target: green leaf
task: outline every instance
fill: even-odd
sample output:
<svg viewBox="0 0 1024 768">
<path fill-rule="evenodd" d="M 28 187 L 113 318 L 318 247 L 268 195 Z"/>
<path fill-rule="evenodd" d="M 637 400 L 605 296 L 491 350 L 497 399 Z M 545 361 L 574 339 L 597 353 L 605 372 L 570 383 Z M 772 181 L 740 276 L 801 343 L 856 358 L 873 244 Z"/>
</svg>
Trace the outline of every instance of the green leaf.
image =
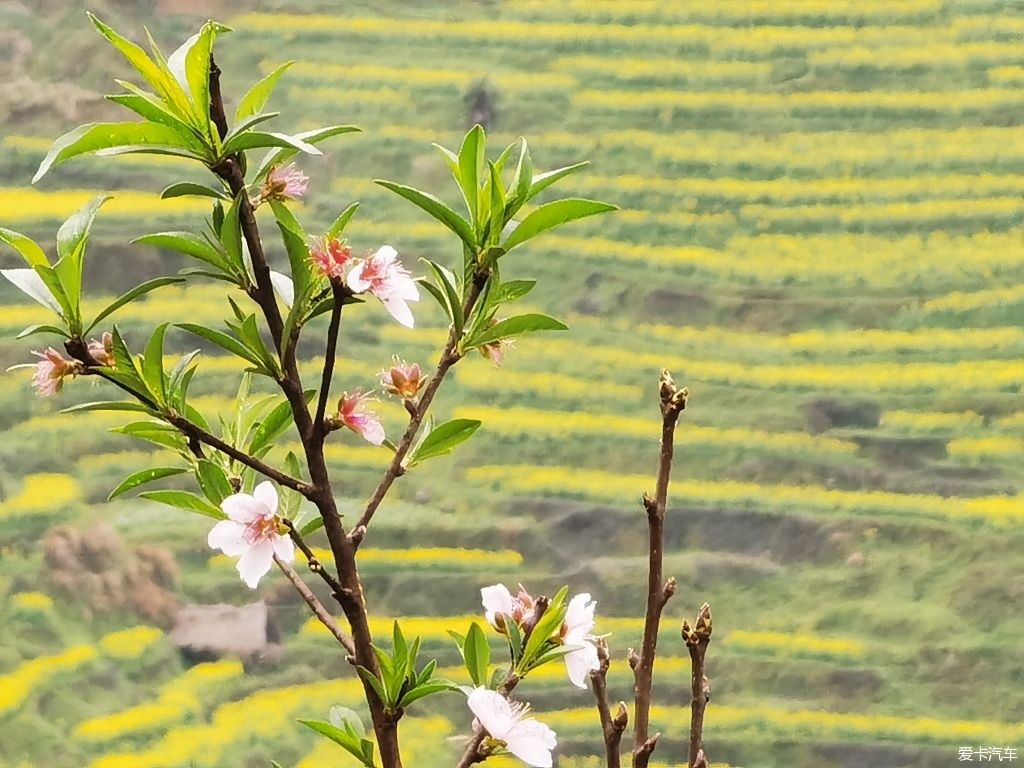
<svg viewBox="0 0 1024 768">
<path fill-rule="evenodd" d="M 220 509 L 205 499 L 195 494 L 183 491 L 173 490 L 156 490 L 139 493 L 140 497 L 191 512 L 196 513 L 219 520 L 227 519 L 227 515 Z"/>
<path fill-rule="evenodd" d="M 488 243 L 495 246 L 500 240 L 505 222 L 505 193 L 499 171 L 493 164 L 489 163 L 490 215 L 488 226 Z"/>
<path fill-rule="evenodd" d="M 484 685 L 487 680 L 490 661 L 490 646 L 484 633 L 477 623 L 473 622 L 465 639 L 463 649 L 465 664 L 471 678 L 476 686 Z"/>
<path fill-rule="evenodd" d="M 388 695 L 381 679 L 374 675 L 370 670 L 361 665 L 356 667 L 359 675 L 372 689 L 382 704 L 386 706 L 389 704 Z"/>
<path fill-rule="evenodd" d="M 528 192 L 520 201 L 524 203 L 528 201 L 561 179 L 589 165 L 588 160 L 550 171 L 534 176 L 531 181 Z"/>
<path fill-rule="evenodd" d="M 463 306 L 456 287 L 454 275 L 448 270 L 435 262 L 428 259 L 420 259 L 425 262 L 434 274 L 437 283 L 443 294 L 442 306 L 445 310 L 453 324 L 457 335 L 461 335 L 464 325 Z"/>
<path fill-rule="evenodd" d="M 49 266 L 49 261 L 47 255 L 39 245 L 26 235 L 4 228 L 0 228 L 0 242 L 5 243 L 18 251 L 28 265 L 33 268 L 41 266 Z"/>
<path fill-rule="evenodd" d="M 322 518 L 318 517 L 302 526 L 299 532 L 304 537 L 318 530 L 323 527 L 324 523 Z"/>
<path fill-rule="evenodd" d="M 262 369 L 263 364 L 259 357 L 238 340 L 226 333 L 195 324 L 184 323 L 186 324 L 177 324 L 177 327 L 192 333 L 217 345 L 226 351 L 243 359 Z"/>
<path fill-rule="evenodd" d="M 185 440 L 175 428 L 167 425 L 150 421 L 135 422 L 119 427 L 111 428 L 111 432 L 121 434 L 145 441 L 158 446 L 180 452 L 185 450 Z"/>
<path fill-rule="evenodd" d="M 533 170 L 532 159 L 525 139 L 521 139 L 521 147 L 520 156 L 517 165 L 514 197 L 518 203 L 515 207 L 517 208 L 530 198 L 530 192 L 533 176 Z M 510 214 L 515 212 L 510 210 Z"/>
<path fill-rule="evenodd" d="M 225 214 L 219 233 L 219 237 L 227 257 L 227 263 L 232 272 L 239 274 L 246 274 L 245 261 L 243 254 L 242 237 L 240 219 L 240 206 L 242 198 L 246 193 L 244 188 L 235 199 Z"/>
<path fill-rule="evenodd" d="M 567 606 L 566 602 L 567 588 L 563 587 L 551 600 L 547 608 L 534 628 L 526 642 L 521 661 L 524 670 L 532 668 L 532 664 L 543 651 L 545 645 L 550 637 L 561 625 L 564 619 Z"/>
<path fill-rule="evenodd" d="M 141 403 L 130 401 L 96 401 L 73 405 L 59 411 L 64 414 L 69 414 L 81 412 L 97 411 L 140 412 L 147 413 L 151 413 L 151 409 Z"/>
<path fill-rule="evenodd" d="M 112 330 L 112 348 L 115 363 L 114 367 L 119 375 L 131 383 L 132 390 L 140 394 L 146 393 L 147 388 L 140 370 L 135 359 L 129 350 L 116 324 Z"/>
<path fill-rule="evenodd" d="M 351 204 L 341 213 L 328 230 L 327 235 L 330 238 L 340 238 L 348 224 L 356 212 L 359 206 L 358 201 Z"/>
<path fill-rule="evenodd" d="M 166 395 L 163 367 L 163 343 L 168 323 L 164 323 L 157 326 L 151 335 L 144 352 L 142 368 L 143 377 L 150 391 L 160 404 L 165 401 Z"/>
<path fill-rule="evenodd" d="M 80 326 L 80 305 L 85 251 L 91 228 L 100 207 L 112 197 L 106 195 L 95 197 L 72 215 L 61 225 L 57 233 L 58 262 L 53 266 L 73 311 L 73 319 L 68 319 L 74 332 L 79 329 L 74 326 Z"/>
<path fill-rule="evenodd" d="M 568 198 L 551 202 L 540 206 L 527 215 L 511 233 L 504 244 L 504 249 L 509 250 L 543 232 L 575 220 L 615 210 L 617 206 L 601 202 L 577 198 Z"/>
<path fill-rule="evenodd" d="M 166 103 L 176 111 L 180 116 L 185 117 L 190 114 L 189 101 L 181 85 L 175 81 L 168 71 L 156 62 L 139 46 L 123 37 L 112 28 L 102 22 L 92 13 L 86 14 L 98 30 L 126 59 Z"/>
<path fill-rule="evenodd" d="M 403 708 L 407 707 L 416 701 L 431 695 L 442 692 L 455 690 L 455 686 L 448 682 L 437 681 L 424 683 L 416 686 L 410 690 L 404 695 L 399 703 L 399 707 Z"/>
<path fill-rule="evenodd" d="M 481 181 L 481 175 L 484 169 L 485 147 L 486 142 L 483 128 L 478 124 L 473 126 L 465 136 L 458 155 L 460 187 L 468 209 L 470 222 L 476 222 L 478 213 Z"/>
<path fill-rule="evenodd" d="M 200 486 L 207 499 L 217 506 L 226 498 L 234 493 L 227 475 L 222 467 L 207 459 L 199 459 L 196 465 L 196 476 Z"/>
<path fill-rule="evenodd" d="M 197 196 L 225 200 L 231 200 L 230 196 L 221 191 L 201 184 L 190 182 L 179 182 L 166 187 L 161 194 L 161 199 L 168 199 L 187 196 Z"/>
<path fill-rule="evenodd" d="M 279 227 L 289 260 L 295 295 L 303 295 L 313 279 L 309 249 L 304 231 L 301 225 L 294 215 L 283 202 L 271 199 L 270 203 Z"/>
<path fill-rule="evenodd" d="M 121 307 L 158 288 L 168 285 L 185 282 L 181 277 L 160 277 L 145 282 L 121 295 L 99 313 L 85 329 L 83 333 L 87 333 Z"/>
<path fill-rule="evenodd" d="M 263 456 L 284 433 L 293 422 L 293 413 L 289 402 L 285 400 L 276 405 L 257 426 L 247 450 L 251 455 Z M 311 401 L 316 390 L 308 390 L 304 393 L 307 403 Z"/>
<path fill-rule="evenodd" d="M 218 33 L 230 29 L 208 20 L 196 35 L 194 35 L 169 57 L 168 65 L 180 84 L 186 84 L 190 93 L 197 126 L 206 127 L 206 132 L 210 131 L 210 65 L 214 42 Z"/>
<path fill-rule="evenodd" d="M 32 180 L 33 184 L 37 182 L 53 167 L 75 156 L 126 147 L 135 152 L 155 152 L 159 150 L 174 150 L 174 154 L 183 154 L 198 160 L 203 159 L 192 139 L 170 126 L 156 123 L 95 123 L 80 126 L 57 139 L 41 163 Z"/>
<path fill-rule="evenodd" d="M 498 303 L 503 303 L 518 300 L 530 292 L 535 286 L 537 281 L 533 279 L 525 279 L 521 280 L 511 280 L 500 284 L 498 288 L 496 299 Z"/>
<path fill-rule="evenodd" d="M 358 127 L 350 125 L 336 125 L 303 132 L 293 135 L 297 139 L 314 145 L 336 136 L 361 131 Z M 268 152 L 261 161 L 254 177 L 254 183 L 259 183 L 271 167 L 284 163 L 297 154 L 299 150 L 292 147 L 276 147 Z"/>
<path fill-rule="evenodd" d="M 481 425 L 481 421 L 470 419 L 457 419 L 447 422 L 433 429 L 429 434 L 420 444 L 414 453 L 411 462 L 416 463 L 431 458 L 451 453 L 455 447 L 469 439 Z"/>
<path fill-rule="evenodd" d="M 372 755 L 368 761 L 364 744 L 365 740 L 356 735 L 350 728 L 339 728 L 328 722 L 316 720 L 304 720 L 300 719 L 299 722 L 314 731 L 324 736 L 340 746 L 355 757 L 362 765 L 373 768 Z"/>
<path fill-rule="evenodd" d="M 250 130 L 236 135 L 227 141 L 222 148 L 221 152 L 222 156 L 228 156 L 251 149 L 274 147 L 291 149 L 313 155 L 322 155 L 321 151 L 313 145 L 295 136 L 281 133 L 254 131 Z"/>
<path fill-rule="evenodd" d="M 131 474 L 115 487 L 108 496 L 108 501 L 142 485 L 164 478 L 185 473 L 186 469 L 175 467 L 156 467 L 145 469 Z"/>
<path fill-rule="evenodd" d="M 457 214 L 443 202 L 431 194 L 397 183 L 378 179 L 375 183 L 395 193 L 408 200 L 442 223 L 460 238 L 466 246 L 472 250 L 476 248 L 476 238 L 471 225 Z"/>
<path fill-rule="evenodd" d="M 518 665 L 520 659 L 523 651 L 523 639 L 519 628 L 515 621 L 510 617 L 505 621 L 505 625 L 513 664 Z"/>
<path fill-rule="evenodd" d="M 504 339 L 513 337 L 528 333 L 541 331 L 564 330 L 569 329 L 565 324 L 553 318 L 540 314 L 525 314 L 507 318 L 484 330 L 477 336 L 467 342 L 467 346 L 476 347 Z"/>
<path fill-rule="evenodd" d="M 27 327 L 17 334 L 16 339 L 20 339 L 40 333 L 51 333 L 59 335 L 68 339 L 68 333 L 63 329 L 57 326 L 42 324 L 34 324 Z"/>
<path fill-rule="evenodd" d="M 65 312 L 65 308 L 39 274 L 48 270 L 51 276 L 53 271 L 48 267 L 40 267 L 36 269 L 22 268 L 0 270 L 0 274 L 24 293 L 42 306 L 63 317 Z"/>
<path fill-rule="evenodd" d="M 253 115 L 260 113 L 264 108 L 279 79 L 295 62 L 289 61 L 279 67 L 252 86 L 240 101 L 236 110 L 235 119 L 236 124 Z"/>
<path fill-rule="evenodd" d="M 349 708 L 338 705 L 333 705 L 329 712 L 329 719 L 332 725 L 348 730 L 360 738 L 364 737 L 366 732 L 364 723 L 358 713 Z"/>
<path fill-rule="evenodd" d="M 232 268 L 225 254 L 219 250 L 203 237 L 194 233 L 181 231 L 168 231 L 142 236 L 131 242 L 174 251 L 190 256 L 213 266 L 227 273 L 232 274 Z"/>
<path fill-rule="evenodd" d="M 136 113 L 149 122 L 163 124 L 173 128 L 183 135 L 191 134 L 199 138 L 199 134 L 194 126 L 187 119 L 183 119 L 163 102 L 152 94 L 144 91 L 131 83 L 120 80 L 115 81 L 130 92 L 125 94 L 117 94 L 104 96 L 107 100 L 120 105 Z"/>
</svg>

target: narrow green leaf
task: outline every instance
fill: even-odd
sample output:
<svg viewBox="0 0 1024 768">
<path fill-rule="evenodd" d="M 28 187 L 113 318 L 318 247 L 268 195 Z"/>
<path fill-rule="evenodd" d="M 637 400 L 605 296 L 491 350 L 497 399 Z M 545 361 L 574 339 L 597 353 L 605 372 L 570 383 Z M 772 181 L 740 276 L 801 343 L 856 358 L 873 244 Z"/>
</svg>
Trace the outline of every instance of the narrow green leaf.
<svg viewBox="0 0 1024 768">
<path fill-rule="evenodd" d="M 64 414 L 69 414 L 81 412 L 96 411 L 138 412 L 149 413 L 152 411 L 143 404 L 132 401 L 96 401 L 73 405 L 59 411 Z"/>
<path fill-rule="evenodd" d="M 484 633 L 477 623 L 473 622 L 466 637 L 463 649 L 466 668 L 475 685 L 480 686 L 485 684 L 488 678 L 488 670 L 490 662 L 490 646 Z"/>
<path fill-rule="evenodd" d="M 432 430 L 415 451 L 411 461 L 415 463 L 431 458 L 451 453 L 458 445 L 468 440 L 481 425 L 480 420 L 466 419 L 455 419 L 440 425 Z"/>
<path fill-rule="evenodd" d="M 511 302 L 519 299 L 528 294 L 535 286 L 537 281 L 533 279 L 524 279 L 520 280 L 512 280 L 500 283 L 498 289 L 496 298 L 499 303 Z"/>
<path fill-rule="evenodd" d="M 244 188 L 235 199 L 225 214 L 223 222 L 218 234 L 227 257 L 227 262 L 233 272 L 237 274 L 246 274 L 245 261 L 243 254 L 242 237 L 240 221 L 240 201 L 246 193 Z"/>
<path fill-rule="evenodd" d="M 164 286 L 184 282 L 181 277 L 160 277 L 145 282 L 121 295 L 99 313 L 85 329 L 84 333 L 88 333 L 100 323 L 123 306 L 156 289 Z"/>
<path fill-rule="evenodd" d="M 95 123 L 80 126 L 57 139 L 41 163 L 32 180 L 33 184 L 37 182 L 53 167 L 76 156 L 119 148 L 130 147 L 135 151 L 176 150 L 200 158 L 194 154 L 195 147 L 192 139 L 171 126 L 153 123 Z"/>
<path fill-rule="evenodd" d="M 293 414 L 290 403 L 284 399 L 274 407 L 258 424 L 247 449 L 250 454 L 257 456 L 265 454 L 293 423 Z M 310 402 L 316 390 L 308 390 L 304 393 L 307 403 Z"/>
<path fill-rule="evenodd" d="M 350 125 L 336 125 L 293 134 L 294 137 L 304 142 L 315 145 L 332 137 L 349 133 L 360 132 L 358 127 Z M 259 183 L 271 167 L 285 163 L 300 151 L 293 147 L 275 147 L 268 152 L 261 161 L 254 176 L 253 183 Z"/>
<path fill-rule="evenodd" d="M 263 367 L 262 361 L 240 341 L 226 333 L 195 324 L 184 323 L 186 324 L 177 324 L 177 327 L 192 333 L 213 343 L 230 353 L 239 357 L 261 368 Z"/>
<path fill-rule="evenodd" d="M 323 527 L 324 523 L 323 518 L 318 517 L 303 525 L 299 533 L 304 537 L 318 530 Z"/>
<path fill-rule="evenodd" d="M 533 177 L 530 184 L 528 193 L 521 200 L 525 203 L 561 179 L 589 165 L 589 161 L 584 161 L 579 163 L 574 164 L 537 175 Z"/>
<path fill-rule="evenodd" d="M 253 85 L 240 101 L 236 110 L 235 119 L 236 124 L 251 116 L 259 113 L 263 110 L 279 79 L 295 62 L 289 61 L 279 67 Z"/>
<path fill-rule="evenodd" d="M 485 139 L 483 128 L 478 124 L 473 126 L 465 136 L 458 154 L 460 187 L 469 213 L 469 221 L 473 223 L 478 222 L 479 199 L 480 195 L 481 177 L 484 165 Z"/>
<path fill-rule="evenodd" d="M 183 491 L 173 490 L 154 490 L 140 493 L 140 497 L 180 509 L 220 520 L 227 519 L 227 515 L 220 509 L 205 499 L 195 494 Z"/>
<path fill-rule="evenodd" d="M 601 202 L 576 198 L 569 198 L 551 202 L 538 207 L 528 214 L 510 234 L 503 245 L 507 251 L 543 232 L 575 220 L 615 210 L 617 206 Z"/>
<path fill-rule="evenodd" d="M 345 229 L 350 221 L 357 211 L 359 206 L 358 201 L 351 204 L 341 213 L 328 230 L 327 235 L 330 238 L 340 238 L 343 234 Z"/>
<path fill-rule="evenodd" d="M 476 249 L 476 239 L 472 226 L 439 199 L 432 195 L 398 183 L 377 179 L 375 183 L 393 192 L 408 200 L 440 222 L 459 237 L 468 248 Z"/>
<path fill-rule="evenodd" d="M 146 121 L 166 125 L 176 130 L 183 135 L 193 135 L 198 140 L 201 135 L 197 130 L 188 120 L 184 119 L 162 101 L 152 94 L 144 91 L 131 83 L 121 80 L 115 81 L 130 92 L 125 94 L 117 94 L 104 96 L 107 100 L 120 105 L 143 117 Z"/>
<path fill-rule="evenodd" d="M 234 136 L 223 145 L 221 152 L 222 156 L 227 156 L 251 149 L 262 148 L 286 148 L 314 155 L 321 155 L 322 153 L 317 147 L 295 136 L 274 132 L 248 131 Z"/>
<path fill-rule="evenodd" d="M 453 686 L 447 682 L 430 682 L 419 685 L 411 689 L 404 695 L 399 703 L 400 707 L 404 708 L 421 699 L 437 693 L 454 690 Z"/>
<path fill-rule="evenodd" d="M 168 323 L 162 323 L 156 327 L 151 335 L 144 352 L 142 368 L 143 377 L 150 391 L 160 404 L 165 402 L 166 396 L 163 367 L 163 343 Z"/>
<path fill-rule="evenodd" d="M 207 499 L 215 505 L 219 505 L 223 500 L 234 493 L 226 473 L 219 465 L 207 459 L 199 459 L 196 466 L 196 477 L 203 492 Z"/>
<path fill-rule="evenodd" d="M 221 251 L 200 235 L 189 232 L 179 232 L 169 231 L 142 236 L 131 242 L 148 245 L 158 248 L 175 251 L 192 257 L 211 265 L 228 274 L 233 275 L 238 273 L 225 253 Z"/>
<path fill-rule="evenodd" d="M 108 501 L 142 485 L 164 478 L 185 473 L 186 469 L 175 467 L 156 467 L 145 469 L 131 474 L 115 487 L 108 496 Z"/>
<path fill-rule="evenodd" d="M 569 329 L 565 324 L 553 318 L 540 314 L 525 314 L 507 318 L 485 329 L 471 340 L 467 342 L 467 346 L 475 347 L 532 332 L 545 331 L 565 330 Z"/>
<path fill-rule="evenodd" d="M 0 270 L 0 274 L 24 293 L 42 306 L 63 317 L 65 311 L 63 306 L 40 275 L 39 272 L 49 270 L 53 274 L 49 267 L 40 267 L 36 269 L 24 268 Z"/>
<path fill-rule="evenodd" d="M 337 727 L 325 721 L 299 719 L 298 722 L 334 742 L 351 754 L 365 766 L 372 768 L 372 763 L 366 762 L 361 739 L 353 733 L 348 730 Z"/>
<path fill-rule="evenodd" d="M 439 288 L 443 291 L 444 301 L 444 306 L 455 328 L 456 334 L 461 335 L 464 325 L 464 320 L 462 302 L 455 284 L 455 277 L 450 271 L 435 262 L 428 259 L 422 259 L 433 272 Z"/>
<path fill-rule="evenodd" d="M 187 196 L 195 196 L 206 197 L 223 200 L 231 200 L 230 196 L 222 191 L 201 184 L 190 182 L 179 182 L 166 187 L 161 194 L 161 199 L 168 199 Z"/>
<path fill-rule="evenodd" d="M 49 266 L 49 261 L 45 252 L 34 240 L 23 234 L 4 228 L 0 228 L 0 241 L 10 246 L 19 252 L 29 267 Z"/>
<path fill-rule="evenodd" d="M 521 139 L 521 148 L 516 170 L 515 192 L 514 194 L 515 198 L 518 202 L 518 207 L 528 200 L 533 178 L 533 167 L 532 160 L 527 143 L 525 139 Z"/>
<path fill-rule="evenodd" d="M 67 332 L 63 329 L 57 326 L 42 324 L 34 324 L 27 327 L 17 334 L 16 339 L 20 339 L 40 333 L 51 333 L 59 335 L 65 338 L 69 338 Z"/>
</svg>

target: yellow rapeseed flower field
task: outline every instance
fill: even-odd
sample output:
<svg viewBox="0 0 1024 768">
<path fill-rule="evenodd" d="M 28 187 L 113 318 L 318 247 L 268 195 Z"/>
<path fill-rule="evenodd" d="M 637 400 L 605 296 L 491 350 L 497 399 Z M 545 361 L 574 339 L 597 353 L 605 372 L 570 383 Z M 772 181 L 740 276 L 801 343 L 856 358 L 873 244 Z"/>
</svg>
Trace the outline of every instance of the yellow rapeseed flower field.
<svg viewBox="0 0 1024 768">
<path fill-rule="evenodd" d="M 45 192 L 34 188 L 0 188 L 0 206 L 5 224 L 14 224 L 27 221 L 61 221 L 95 197 L 107 193 L 97 190 L 61 190 Z M 198 214 L 207 215 L 209 206 L 205 200 L 192 198 L 180 198 L 161 200 L 159 194 L 127 190 L 120 190 L 113 194 L 113 198 L 104 205 L 103 216 L 139 219 L 181 218 Z"/>
<path fill-rule="evenodd" d="M 25 476 L 20 491 L 0 502 L 0 520 L 35 514 L 58 512 L 78 501 L 81 496 L 81 489 L 76 479 L 66 474 L 48 473 L 42 473 Z"/>
<path fill-rule="evenodd" d="M 163 637 L 163 633 L 159 628 L 148 626 L 138 626 L 110 633 L 100 638 L 99 647 L 107 655 L 120 660 L 137 659 Z"/>
<path fill-rule="evenodd" d="M 51 678 L 63 672 L 70 672 L 96 658 L 98 651 L 91 645 L 77 645 L 54 655 L 38 657 L 22 664 L 11 672 L 0 676 L 0 715 L 4 715 L 20 707 L 23 702 Z"/>
</svg>

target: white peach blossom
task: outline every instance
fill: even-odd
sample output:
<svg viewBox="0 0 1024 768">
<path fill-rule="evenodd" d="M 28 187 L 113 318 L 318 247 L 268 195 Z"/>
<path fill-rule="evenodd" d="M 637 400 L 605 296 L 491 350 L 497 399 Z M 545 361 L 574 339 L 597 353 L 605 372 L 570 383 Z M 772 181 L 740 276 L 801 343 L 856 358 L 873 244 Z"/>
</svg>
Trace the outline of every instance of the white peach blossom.
<svg viewBox="0 0 1024 768">
<path fill-rule="evenodd" d="M 509 701 L 496 692 L 479 686 L 468 695 L 468 704 L 476 719 L 489 736 L 510 753 L 534 768 L 549 768 L 553 765 L 552 752 L 558 744 L 555 732 L 546 725 L 529 716 L 529 705 Z"/>
<path fill-rule="evenodd" d="M 218 522 L 208 535 L 208 544 L 212 548 L 221 550 L 225 555 L 238 558 L 237 569 L 242 579 L 250 588 L 255 589 L 261 578 L 270 571 L 275 555 L 284 562 L 291 563 L 294 559 L 294 547 L 290 538 L 280 532 L 277 515 L 278 497 L 276 490 L 271 482 L 265 481 L 256 486 L 252 494 L 238 493 L 225 498 L 221 503 L 221 508 L 229 519 Z"/>
</svg>

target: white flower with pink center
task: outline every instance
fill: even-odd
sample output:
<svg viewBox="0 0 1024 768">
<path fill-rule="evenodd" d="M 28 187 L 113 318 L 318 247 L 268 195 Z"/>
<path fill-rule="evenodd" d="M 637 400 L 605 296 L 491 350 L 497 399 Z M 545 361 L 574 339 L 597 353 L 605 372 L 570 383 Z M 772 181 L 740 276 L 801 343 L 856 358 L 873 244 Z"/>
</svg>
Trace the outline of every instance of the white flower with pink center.
<svg viewBox="0 0 1024 768">
<path fill-rule="evenodd" d="M 549 768 L 553 765 L 552 752 L 557 746 L 556 734 L 550 727 L 528 716 L 530 710 L 527 704 L 509 701 L 496 692 L 479 686 L 468 695 L 468 705 L 477 720 L 490 737 L 501 747 L 530 766 L 537 768 Z"/>
<path fill-rule="evenodd" d="M 284 562 L 291 563 L 294 559 L 294 547 L 290 538 L 280 532 L 277 515 L 278 495 L 272 483 L 265 481 L 256 486 L 252 494 L 238 493 L 225 498 L 221 503 L 221 508 L 229 519 L 218 522 L 208 535 L 208 543 L 211 548 L 218 549 L 230 557 L 238 557 L 237 569 L 242 579 L 250 588 L 255 589 L 261 579 L 271 569 L 275 555 Z"/>
<path fill-rule="evenodd" d="M 416 282 L 398 260 L 397 251 L 389 245 L 385 245 L 358 262 L 348 275 L 347 282 L 350 289 L 356 293 L 369 292 L 380 300 L 390 314 L 401 324 L 411 329 L 414 325 L 414 318 L 407 302 L 419 300 L 420 296 Z"/>
<path fill-rule="evenodd" d="M 381 445 L 385 438 L 385 432 L 379 416 L 368 408 L 368 403 L 374 401 L 370 394 L 357 390 L 352 393 L 345 392 L 339 400 L 337 413 L 335 418 L 338 423 L 359 435 L 372 444 Z"/>
</svg>

